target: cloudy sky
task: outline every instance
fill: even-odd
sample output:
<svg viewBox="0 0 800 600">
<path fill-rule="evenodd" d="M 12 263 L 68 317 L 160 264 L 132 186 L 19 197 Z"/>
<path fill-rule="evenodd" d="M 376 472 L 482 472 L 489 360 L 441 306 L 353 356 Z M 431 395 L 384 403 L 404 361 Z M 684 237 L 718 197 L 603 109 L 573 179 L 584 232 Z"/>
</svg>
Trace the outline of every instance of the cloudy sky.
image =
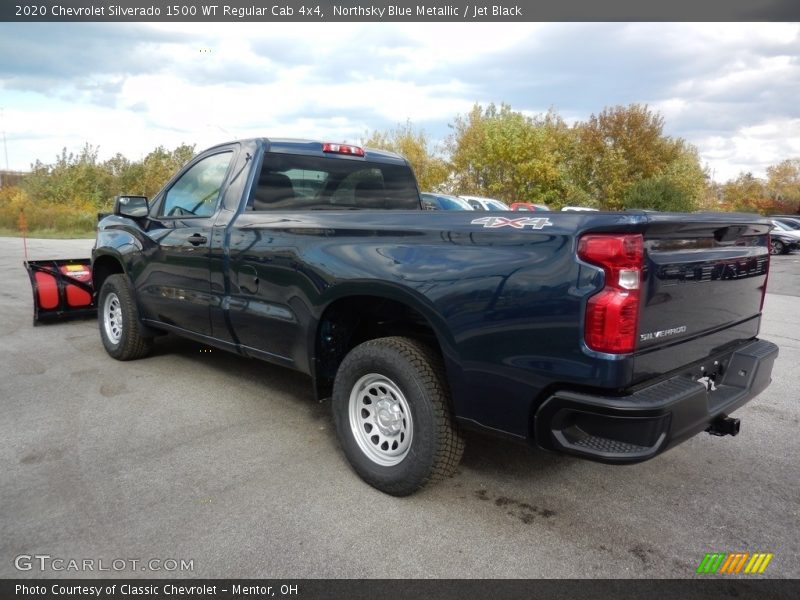
<svg viewBox="0 0 800 600">
<path fill-rule="evenodd" d="M 52 24 L 0 23 L 0 131 L 5 131 L 6 147 L 0 147 L 0 167 L 25 171 L 36 158 L 50 164 L 63 147 L 74 152 L 86 142 L 99 146 L 102 159 L 119 152 L 136 160 L 160 144 L 172 148 L 183 142 L 196 143 L 198 149 L 234 138 L 268 136 L 357 141 L 369 131 L 389 129 L 409 119 L 435 140 L 445 139 L 454 116 L 466 113 L 476 103 L 503 102 L 532 115 L 553 108 L 570 122 L 617 104 L 645 103 L 665 116 L 666 133 L 692 142 L 717 182 L 734 177 L 742 170 L 763 176 L 766 167 L 788 157 L 800 157 L 800 24 L 662 24 L 612 23 L 600 24 L 474 23 L 402 24 L 374 23 Z"/>
</svg>

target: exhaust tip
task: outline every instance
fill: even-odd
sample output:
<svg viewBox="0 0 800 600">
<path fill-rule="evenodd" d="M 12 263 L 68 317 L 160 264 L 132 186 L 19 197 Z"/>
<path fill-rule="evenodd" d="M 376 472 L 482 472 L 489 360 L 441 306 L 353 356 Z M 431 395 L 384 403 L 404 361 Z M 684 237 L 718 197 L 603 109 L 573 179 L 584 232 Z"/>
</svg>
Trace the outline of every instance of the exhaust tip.
<svg viewBox="0 0 800 600">
<path fill-rule="evenodd" d="M 729 435 L 736 436 L 740 430 L 740 419 L 722 416 L 713 421 L 706 431 L 712 435 L 721 436 Z"/>
</svg>

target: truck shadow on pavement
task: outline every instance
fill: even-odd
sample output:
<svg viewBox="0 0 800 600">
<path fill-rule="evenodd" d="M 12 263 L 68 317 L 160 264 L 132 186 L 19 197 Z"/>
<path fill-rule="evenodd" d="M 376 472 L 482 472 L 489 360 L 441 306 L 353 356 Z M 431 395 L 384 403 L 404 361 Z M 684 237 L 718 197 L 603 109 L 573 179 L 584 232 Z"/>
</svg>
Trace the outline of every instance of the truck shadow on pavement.
<svg viewBox="0 0 800 600">
<path fill-rule="evenodd" d="M 166 356 L 179 356 L 197 364 L 199 368 L 212 372 L 213 376 L 239 381 L 247 381 L 263 388 L 268 402 L 279 402 L 305 416 L 319 426 L 325 424 L 332 448 L 339 448 L 333 425 L 329 398 L 319 401 L 315 399 L 310 378 L 304 374 L 254 359 L 249 359 L 227 352 L 210 348 L 200 343 L 170 335 L 157 338 L 151 359 Z M 531 448 L 524 444 L 465 430 L 466 446 L 460 469 L 478 473 L 496 474 L 502 478 L 528 480 L 546 473 L 555 475 L 567 465 L 584 463 L 578 459 L 549 453 Z"/>
</svg>

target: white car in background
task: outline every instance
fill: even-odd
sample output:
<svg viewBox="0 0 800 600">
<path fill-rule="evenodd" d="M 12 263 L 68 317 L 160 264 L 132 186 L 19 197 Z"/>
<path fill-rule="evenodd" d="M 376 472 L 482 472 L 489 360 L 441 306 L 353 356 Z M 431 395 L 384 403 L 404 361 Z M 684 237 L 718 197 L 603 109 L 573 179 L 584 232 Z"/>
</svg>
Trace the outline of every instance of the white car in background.
<svg viewBox="0 0 800 600">
<path fill-rule="evenodd" d="M 771 220 L 773 227 L 770 233 L 770 254 L 786 254 L 800 247 L 800 230 L 795 230 L 788 225 L 776 219 Z"/>
<path fill-rule="evenodd" d="M 596 212 L 600 210 L 596 208 L 574 206 L 566 206 L 561 208 L 561 211 L 570 211 L 575 212 L 592 211 Z"/>
<path fill-rule="evenodd" d="M 470 211 L 474 210 L 467 201 L 460 197 L 444 194 L 423 192 L 420 195 L 422 199 L 423 208 L 427 210 L 465 210 Z"/>
<path fill-rule="evenodd" d="M 466 200 L 474 210 L 483 211 L 511 211 L 510 207 L 498 200 L 490 198 L 467 195 L 461 195 L 460 198 Z"/>
</svg>

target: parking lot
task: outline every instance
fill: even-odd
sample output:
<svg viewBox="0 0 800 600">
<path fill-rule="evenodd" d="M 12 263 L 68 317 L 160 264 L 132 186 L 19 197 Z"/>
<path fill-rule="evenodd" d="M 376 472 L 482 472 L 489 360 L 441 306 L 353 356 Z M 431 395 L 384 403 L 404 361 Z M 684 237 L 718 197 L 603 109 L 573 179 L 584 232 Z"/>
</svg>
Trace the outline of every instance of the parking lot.
<svg viewBox="0 0 800 600">
<path fill-rule="evenodd" d="M 281 368 L 216 351 L 170 336 L 158 340 L 153 357 L 128 364 L 114 361 L 104 351 L 93 319 L 33 327 L 30 283 L 23 267 L 22 239 L 0 237 L 0 404 L 0 577 L 157 576 L 307 578 L 390 578 L 691 577 L 706 552 L 770 552 L 775 555 L 763 576 L 800 578 L 800 492 L 800 400 L 796 368 L 800 361 L 800 253 L 773 258 L 761 335 L 781 346 L 770 389 L 733 415 L 743 420 L 740 436 L 720 438 L 703 434 L 640 466 L 614 467 L 546 453 L 470 434 L 463 461 L 455 477 L 402 500 L 372 490 L 351 472 L 337 445 L 327 404 L 314 401 L 309 378 Z M 141 562 L 112 573 L 17 570 L 15 556 L 46 555 L 65 559 L 191 561 L 191 570 L 143 571 Z M 30 259 L 89 256 L 92 240 L 28 240 Z"/>
</svg>

